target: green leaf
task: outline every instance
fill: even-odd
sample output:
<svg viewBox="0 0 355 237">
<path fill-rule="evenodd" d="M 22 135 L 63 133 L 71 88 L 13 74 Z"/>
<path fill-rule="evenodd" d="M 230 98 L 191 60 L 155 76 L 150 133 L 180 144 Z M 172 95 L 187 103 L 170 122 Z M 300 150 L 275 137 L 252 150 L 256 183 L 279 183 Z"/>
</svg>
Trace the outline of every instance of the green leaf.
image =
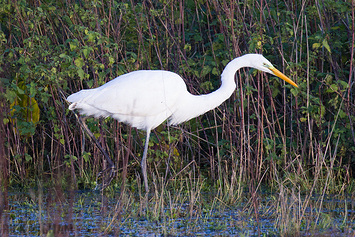
<svg viewBox="0 0 355 237">
<path fill-rule="evenodd" d="M 94 42 L 96 38 L 96 33 L 91 31 L 89 32 L 88 33 L 88 42 Z"/>
<path fill-rule="evenodd" d="M 208 91 L 213 90 L 213 86 L 211 81 L 207 81 L 205 82 L 204 82 L 200 84 L 200 88 L 201 88 Z"/>
<path fill-rule="evenodd" d="M 301 117 L 300 120 L 302 122 L 306 122 L 307 120 L 307 118 L 303 117 Z"/>
<path fill-rule="evenodd" d="M 272 96 L 274 99 L 277 95 L 281 94 L 280 89 L 279 91 L 278 87 L 274 87 L 276 88 L 273 88 L 272 92 Z"/>
<path fill-rule="evenodd" d="M 109 65 L 112 65 L 115 61 L 113 57 L 109 56 Z"/>
<path fill-rule="evenodd" d="M 347 89 L 349 86 L 348 82 L 342 81 L 343 80 L 338 80 L 337 83 L 341 85 L 344 89 Z"/>
<path fill-rule="evenodd" d="M 22 95 L 26 93 L 23 92 L 25 91 L 20 88 L 18 86 L 17 89 L 18 94 Z"/>
<path fill-rule="evenodd" d="M 190 51 L 191 49 L 191 45 L 187 43 L 187 44 L 184 45 L 184 50 Z"/>
<path fill-rule="evenodd" d="M 212 70 L 212 74 L 217 76 L 221 75 L 220 74 L 217 68 L 215 66 Z"/>
<path fill-rule="evenodd" d="M 84 60 L 80 57 L 76 59 L 75 60 L 74 62 L 77 67 L 81 68 L 85 65 Z"/>
<path fill-rule="evenodd" d="M 6 126 L 7 122 L 8 124 L 10 120 L 7 118 L 3 118 L 3 122 Z"/>
<path fill-rule="evenodd" d="M 13 103 L 17 97 L 17 93 L 13 90 L 11 90 L 7 88 L 6 90 L 5 97 L 5 98 L 11 102 L 9 103 Z"/>
<path fill-rule="evenodd" d="M 28 162 L 32 161 L 32 157 L 28 154 L 26 152 L 25 157 L 26 162 Z"/>
<path fill-rule="evenodd" d="M 90 160 L 91 153 L 89 152 L 83 152 L 82 157 L 86 163 L 87 162 Z"/>
<path fill-rule="evenodd" d="M 347 117 L 347 114 L 342 110 L 340 110 L 339 113 L 339 117 L 343 119 L 343 118 Z"/>
<path fill-rule="evenodd" d="M 86 47 L 83 49 L 83 53 L 85 57 L 86 59 L 90 53 L 90 52 L 92 48 L 90 47 Z"/>
<path fill-rule="evenodd" d="M 78 76 L 79 74 L 80 79 L 84 79 L 85 72 L 84 71 L 82 68 L 80 68 L 77 70 Z"/>
<path fill-rule="evenodd" d="M 210 66 L 204 66 L 202 70 L 201 71 L 200 77 L 204 77 L 205 76 L 210 72 L 211 72 L 211 70 Z"/>
<path fill-rule="evenodd" d="M 321 118 L 323 118 L 325 114 L 326 110 L 324 105 L 322 105 L 318 107 L 318 113 L 320 114 Z"/>
<path fill-rule="evenodd" d="M 68 45 L 70 45 L 70 50 L 72 51 L 76 49 L 77 47 L 78 46 L 74 43 L 72 42 Z"/>
<path fill-rule="evenodd" d="M 319 43 L 314 43 L 312 46 L 313 49 L 316 49 L 320 47 L 322 45 Z"/>
<path fill-rule="evenodd" d="M 328 50 L 329 53 L 331 53 L 331 50 L 329 45 L 326 39 L 324 39 L 322 43 L 324 47 Z"/>
<path fill-rule="evenodd" d="M 31 82 L 30 87 L 30 93 L 29 97 L 32 98 L 36 95 L 37 91 L 38 91 L 37 84 L 33 82 Z"/>
<path fill-rule="evenodd" d="M 294 96 L 296 97 L 299 93 L 299 89 L 295 88 L 291 88 L 290 91 L 293 95 Z"/>
<path fill-rule="evenodd" d="M 334 84 L 330 85 L 330 87 L 325 91 L 329 93 L 338 91 L 338 86 L 335 84 Z"/>
</svg>

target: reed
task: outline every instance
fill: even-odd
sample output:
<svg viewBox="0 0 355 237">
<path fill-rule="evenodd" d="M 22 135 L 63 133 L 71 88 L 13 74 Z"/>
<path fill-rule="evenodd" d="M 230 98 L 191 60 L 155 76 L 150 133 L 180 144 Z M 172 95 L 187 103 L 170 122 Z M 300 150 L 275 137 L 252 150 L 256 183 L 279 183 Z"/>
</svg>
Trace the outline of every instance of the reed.
<svg viewBox="0 0 355 237">
<path fill-rule="evenodd" d="M 103 232 L 115 231 L 110 227 L 120 225 L 119 220 L 128 223 L 131 217 L 146 216 L 148 220 L 164 221 L 166 234 L 177 216 L 192 217 L 191 227 L 200 220 L 210 218 L 205 210 L 225 209 L 247 203 L 245 211 L 258 221 L 261 217 L 258 210 L 265 207 L 261 192 L 279 193 L 268 207 L 273 212 L 277 221 L 275 227 L 284 235 L 317 230 L 315 222 L 327 226 L 331 219 L 320 211 L 311 215 L 305 211 L 311 206 L 322 207 L 324 198 L 328 195 L 345 196 L 354 190 L 354 160 L 355 153 L 354 110 L 354 5 L 348 1 L 243 1 L 145 1 L 141 3 L 133 1 L 19 1 L 1 2 L 0 55 L 0 91 L 0 165 L 1 201 L 6 204 L 8 189 L 12 187 L 35 188 L 40 182 L 44 189 L 55 186 L 60 190 L 92 189 L 95 185 L 96 176 L 106 165 L 100 152 L 81 130 L 73 114 L 67 110 L 66 96 L 81 89 L 99 86 L 119 75 L 138 69 L 162 69 L 176 72 L 184 78 L 190 92 L 194 94 L 208 93 L 219 87 L 221 73 L 228 60 L 246 53 L 261 53 L 299 85 L 299 89 L 292 88 L 275 79 L 245 68 L 236 74 L 237 89 L 230 99 L 215 110 L 177 127 L 169 127 L 164 124 L 155 130 L 149 145 L 148 175 L 152 185 L 148 200 L 143 194 L 139 170 L 144 141 L 144 133 L 109 118 L 98 120 L 89 118 L 86 123 L 117 165 L 119 172 L 108 192 L 123 191 L 109 225 L 103 224 Z M 210 203 L 203 198 L 206 193 L 212 194 Z M 316 204 L 312 203 L 312 195 L 319 195 Z M 133 206 L 132 213 L 127 215 L 122 213 Z M 42 225 L 41 233 L 47 232 Z"/>
</svg>

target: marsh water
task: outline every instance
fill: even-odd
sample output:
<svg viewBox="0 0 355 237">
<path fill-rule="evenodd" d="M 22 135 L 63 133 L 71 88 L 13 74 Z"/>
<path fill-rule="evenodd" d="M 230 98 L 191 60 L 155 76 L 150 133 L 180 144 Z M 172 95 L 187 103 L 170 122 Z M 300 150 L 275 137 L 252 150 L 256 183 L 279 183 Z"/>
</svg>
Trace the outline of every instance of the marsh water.
<svg viewBox="0 0 355 237">
<path fill-rule="evenodd" d="M 92 191 L 54 192 L 44 192 L 31 189 L 26 191 L 13 190 L 2 196 L 1 203 L 1 229 L 2 236 L 113 236 L 121 235 L 138 236 L 197 236 L 215 236 L 276 236 L 284 234 L 289 235 L 299 235 L 353 236 L 355 228 L 354 218 L 355 214 L 354 206 L 355 202 L 352 198 L 321 197 L 304 198 L 298 203 L 291 199 L 284 199 L 287 201 L 284 206 L 276 194 L 260 194 L 257 202 L 251 202 L 248 198 L 233 204 L 225 203 L 212 194 L 203 194 L 203 201 L 199 200 L 193 206 L 186 202 L 181 203 L 162 201 L 153 197 L 148 200 L 145 204 L 138 195 L 128 194 L 122 196 L 119 192 L 107 195 Z M 307 201 L 307 205 L 302 204 Z"/>
</svg>

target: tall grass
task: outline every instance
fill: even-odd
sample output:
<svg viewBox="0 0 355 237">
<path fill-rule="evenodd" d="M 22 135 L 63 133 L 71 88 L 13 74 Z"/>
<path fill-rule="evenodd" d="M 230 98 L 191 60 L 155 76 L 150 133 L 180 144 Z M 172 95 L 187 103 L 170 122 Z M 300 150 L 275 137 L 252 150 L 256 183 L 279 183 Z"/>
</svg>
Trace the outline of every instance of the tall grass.
<svg viewBox="0 0 355 237">
<path fill-rule="evenodd" d="M 140 69 L 162 69 L 176 72 L 184 78 L 190 92 L 194 94 L 208 93 L 219 87 L 221 72 L 228 61 L 246 53 L 262 53 L 282 71 L 299 85 L 298 90 L 276 79 L 249 69 L 243 69 L 236 74 L 237 89 L 230 99 L 215 110 L 177 127 L 168 127 L 164 124 L 154 131 L 149 145 L 148 175 L 153 184 L 151 193 L 156 201 L 153 213 L 159 213 L 166 204 L 160 199 L 163 194 L 170 197 L 184 185 L 191 187 L 187 197 L 193 206 L 202 191 L 215 191 L 219 200 L 232 205 L 249 193 L 257 216 L 258 191 L 268 189 L 281 193 L 279 203 L 281 212 L 289 211 L 284 206 L 290 195 L 299 201 L 299 195 L 326 194 L 341 194 L 354 191 L 353 176 L 355 149 L 354 120 L 354 6 L 348 1 L 185 1 L 145 1 L 141 3 L 133 1 L 19 1 L 1 2 L 0 56 L 1 74 L 1 179 L 2 191 L 11 186 L 36 185 L 38 179 L 54 183 L 59 177 L 62 184 L 72 188 L 86 189 L 94 187 L 96 174 L 106 166 L 102 154 L 80 129 L 73 113 L 68 111 L 64 97 L 81 89 L 97 87 L 124 73 Z M 116 163 L 120 171 L 112 188 L 120 187 L 126 177 L 126 187 L 132 191 L 141 191 L 139 167 L 144 141 L 144 133 L 108 118 L 99 120 L 88 119 L 87 124 Z M 301 210 L 297 220 L 299 226 L 303 217 Z M 185 179 L 192 180 L 197 183 L 188 183 Z"/>
</svg>

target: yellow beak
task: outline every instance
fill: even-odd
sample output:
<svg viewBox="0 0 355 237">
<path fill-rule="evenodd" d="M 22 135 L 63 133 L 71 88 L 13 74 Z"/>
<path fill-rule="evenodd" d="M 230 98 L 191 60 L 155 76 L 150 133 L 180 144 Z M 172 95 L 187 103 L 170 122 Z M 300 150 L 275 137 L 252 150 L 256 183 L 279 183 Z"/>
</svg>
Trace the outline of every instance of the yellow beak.
<svg viewBox="0 0 355 237">
<path fill-rule="evenodd" d="M 289 78 L 282 73 L 280 71 L 273 67 L 269 67 L 270 70 L 278 77 L 282 79 L 288 83 L 298 88 L 298 85 Z"/>
</svg>

